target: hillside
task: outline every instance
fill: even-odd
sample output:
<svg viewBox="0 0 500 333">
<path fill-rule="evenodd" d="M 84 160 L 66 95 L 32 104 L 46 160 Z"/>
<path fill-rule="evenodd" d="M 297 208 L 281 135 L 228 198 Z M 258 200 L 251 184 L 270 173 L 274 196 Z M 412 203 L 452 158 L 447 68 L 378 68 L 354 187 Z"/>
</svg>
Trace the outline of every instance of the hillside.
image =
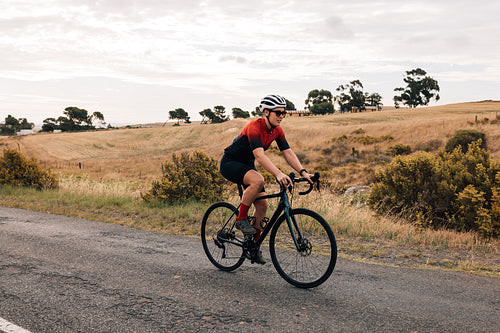
<svg viewBox="0 0 500 333">
<path fill-rule="evenodd" d="M 341 186 L 367 185 L 371 174 L 376 168 L 391 159 L 385 155 L 387 148 L 399 143 L 411 146 L 412 150 L 437 151 L 457 129 L 476 129 L 485 133 L 492 157 L 500 160 L 500 101 L 483 101 L 413 109 L 405 109 L 322 116 L 297 118 L 287 117 L 282 124 L 290 144 L 309 170 L 321 170 L 329 179 L 331 183 Z M 37 158 L 42 165 L 62 174 L 87 174 L 98 179 L 129 179 L 149 181 L 161 175 L 161 164 L 174 153 L 195 149 L 201 150 L 218 159 L 224 149 L 234 138 L 248 120 L 238 119 L 219 124 L 209 125 L 195 124 L 176 126 L 129 129 L 118 129 L 76 133 L 39 134 L 20 137 L 0 137 L 0 146 L 19 149 L 28 156 Z M 277 149 L 271 149 L 269 154 L 274 161 L 283 166 Z"/>
</svg>

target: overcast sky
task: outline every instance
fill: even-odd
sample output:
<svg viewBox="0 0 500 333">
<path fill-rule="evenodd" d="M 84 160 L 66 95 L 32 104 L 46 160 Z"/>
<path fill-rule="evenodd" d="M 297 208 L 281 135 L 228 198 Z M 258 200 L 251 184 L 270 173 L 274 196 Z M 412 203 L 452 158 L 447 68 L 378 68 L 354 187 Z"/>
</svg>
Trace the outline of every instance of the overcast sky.
<svg viewBox="0 0 500 333">
<path fill-rule="evenodd" d="M 253 0 L 104 0 L 100 1 L 48 0 L 0 0 L 0 122 L 9 114 L 17 118 L 24 117 L 40 126 L 44 118 L 61 116 L 66 106 L 76 106 L 92 112 L 99 110 L 110 124 L 140 123 L 167 120 L 169 110 L 183 107 L 196 120 L 203 109 L 223 104 L 230 115 L 233 106 L 252 111 L 262 97 L 270 93 L 281 94 L 302 110 L 309 91 L 313 89 L 328 89 L 335 95 L 337 86 L 359 79 L 363 84 L 365 92 L 382 94 L 384 105 L 393 105 L 394 88 L 404 86 L 405 71 L 420 67 L 440 83 L 442 99 L 436 105 L 490 99 L 500 100 L 500 1 L 427 0 L 422 1 L 380 0 L 311 0 L 305 1 Z"/>
</svg>

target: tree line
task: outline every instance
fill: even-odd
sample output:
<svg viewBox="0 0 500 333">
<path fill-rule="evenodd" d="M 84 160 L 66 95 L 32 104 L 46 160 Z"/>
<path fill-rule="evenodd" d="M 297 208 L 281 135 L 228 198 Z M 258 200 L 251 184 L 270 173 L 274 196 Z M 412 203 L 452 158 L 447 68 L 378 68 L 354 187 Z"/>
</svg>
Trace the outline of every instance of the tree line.
<svg viewBox="0 0 500 333">
<path fill-rule="evenodd" d="M 382 105 L 382 96 L 378 93 L 369 93 L 363 91 L 363 83 L 359 80 L 354 80 L 348 83 L 340 85 L 336 90 L 338 94 L 335 96 L 328 90 L 320 89 L 311 90 L 305 102 L 305 108 L 309 110 L 313 115 L 318 115 L 331 114 L 335 112 L 334 103 L 338 104 L 340 112 L 351 112 L 355 110 L 363 111 L 368 107 L 378 107 Z M 393 89 L 400 95 L 395 95 L 393 99 L 395 107 L 399 108 L 402 104 L 412 108 L 423 105 L 428 105 L 431 100 L 437 101 L 440 99 L 439 92 L 440 90 L 438 81 L 427 75 L 426 71 L 420 68 L 417 68 L 406 72 L 406 77 L 402 80 L 406 83 L 406 87 L 400 87 Z M 229 116 L 225 115 L 225 106 L 214 106 L 214 109 L 205 109 L 199 113 L 202 117 L 202 124 L 211 123 L 220 123 L 229 120 Z M 241 110 L 240 108 L 233 108 L 232 111 L 233 118 L 246 118 L 250 117 L 250 112 Z M 294 104 L 285 98 L 287 103 L 286 110 L 296 110 Z M 259 116 L 262 114 L 257 106 L 255 110 L 251 112 L 251 116 Z M 183 118 L 171 118 L 179 120 L 183 120 Z"/>
<path fill-rule="evenodd" d="M 315 115 L 331 114 L 335 112 L 334 103 L 338 104 L 340 112 L 350 112 L 356 110 L 366 110 L 366 107 L 378 107 L 382 105 L 382 96 L 378 93 L 363 92 L 363 83 L 359 80 L 354 80 L 341 85 L 336 89 L 337 95 L 333 95 L 330 90 L 316 89 L 310 91 L 305 102 L 305 108 Z M 440 98 L 439 93 L 440 89 L 437 80 L 427 75 L 426 71 L 420 68 L 407 71 L 403 80 L 407 86 L 399 87 L 394 89 L 398 94 L 393 97 L 394 105 L 398 109 L 402 104 L 412 108 L 423 105 L 427 105 L 432 100 L 438 101 Z M 87 110 L 76 107 L 67 107 L 59 118 L 48 118 L 43 121 L 42 132 L 52 132 L 56 130 L 69 131 L 95 130 L 94 122 L 99 121 L 105 125 L 103 113 L 97 111 L 91 114 Z M 23 118 L 17 119 L 9 115 L 0 126 L 0 135 L 11 135 L 16 133 L 21 129 L 32 129 L 34 125 Z M 226 110 L 224 106 L 218 105 L 212 109 L 208 108 L 198 113 L 202 116 L 201 124 L 223 123 L 231 118 L 225 114 Z M 169 119 L 178 121 L 175 125 L 180 125 L 180 121 L 191 123 L 189 113 L 182 108 L 178 108 L 169 112 Z M 258 106 L 251 112 L 236 107 L 231 109 L 233 118 L 244 118 L 262 116 Z M 286 110 L 296 110 L 295 105 L 286 98 Z"/>
<path fill-rule="evenodd" d="M 22 130 L 25 129 L 31 130 L 34 126 L 34 123 L 30 123 L 26 118 L 20 118 L 18 119 L 10 115 L 8 115 L 5 119 L 4 123 L 0 124 L 0 135 L 13 135 Z"/>
<path fill-rule="evenodd" d="M 64 132 L 70 132 L 92 130 L 96 129 L 93 122 L 98 121 L 103 127 L 106 123 L 104 121 L 104 116 L 101 112 L 97 111 L 90 114 L 87 110 L 72 106 L 65 108 L 62 116 L 58 117 L 57 119 L 53 118 L 46 118 L 43 122 L 41 132 L 53 132 L 57 130 Z M 9 114 L 5 119 L 4 123 L 0 123 L 0 135 L 13 135 L 24 129 L 33 129 L 34 123 L 28 122 L 26 118 L 21 118 L 17 119 Z"/>
</svg>

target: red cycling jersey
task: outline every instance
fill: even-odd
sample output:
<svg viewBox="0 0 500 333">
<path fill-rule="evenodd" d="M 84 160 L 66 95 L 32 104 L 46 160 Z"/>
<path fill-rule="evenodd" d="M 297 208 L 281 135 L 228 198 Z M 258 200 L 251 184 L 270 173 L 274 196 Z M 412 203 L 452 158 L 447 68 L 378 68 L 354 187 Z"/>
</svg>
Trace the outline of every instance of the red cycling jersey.
<svg viewBox="0 0 500 333">
<path fill-rule="evenodd" d="M 265 119 L 259 117 L 259 119 L 252 121 L 245 126 L 240 134 L 234 140 L 231 145 L 224 149 L 225 155 L 235 160 L 249 164 L 254 162 L 255 158 L 253 151 L 257 148 L 261 147 L 266 151 L 274 140 L 277 142 L 280 151 L 282 151 L 290 148 L 288 143 L 286 140 L 283 129 L 280 126 L 270 130 L 267 126 Z"/>
</svg>

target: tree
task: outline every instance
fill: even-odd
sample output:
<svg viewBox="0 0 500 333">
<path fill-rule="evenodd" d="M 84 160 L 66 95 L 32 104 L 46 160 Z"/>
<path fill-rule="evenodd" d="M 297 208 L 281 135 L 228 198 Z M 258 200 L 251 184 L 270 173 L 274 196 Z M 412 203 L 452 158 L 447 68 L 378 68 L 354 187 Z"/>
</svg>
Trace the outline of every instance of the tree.
<svg viewBox="0 0 500 333">
<path fill-rule="evenodd" d="M 432 98 L 437 102 L 440 98 L 439 94 L 440 89 L 437 81 L 431 77 L 426 75 L 427 73 L 423 69 L 417 68 L 410 71 L 406 71 L 406 77 L 402 80 L 407 84 L 406 88 L 401 87 L 399 88 L 395 88 L 394 91 L 401 92 L 401 95 L 396 95 L 393 99 L 396 107 L 399 108 L 399 102 L 412 108 L 422 105 L 428 105 Z"/>
<path fill-rule="evenodd" d="M 55 129 L 59 129 L 62 131 L 73 131 L 92 130 L 96 128 L 93 125 L 94 120 L 98 120 L 104 125 L 104 117 L 102 113 L 98 111 L 91 114 L 89 114 L 87 110 L 76 107 L 68 107 L 64 109 L 63 116 L 58 117 L 57 120 L 53 118 L 48 118 L 43 121 L 42 131 L 52 131 Z"/>
<path fill-rule="evenodd" d="M 376 93 L 368 94 L 370 93 L 365 93 L 365 101 L 366 105 L 372 106 L 376 106 L 383 105 L 381 101 L 382 100 L 382 96 L 380 94 Z"/>
<path fill-rule="evenodd" d="M 360 80 L 354 80 L 349 83 L 345 85 L 341 85 L 336 89 L 340 94 L 334 98 L 339 105 L 341 112 L 345 112 L 350 111 L 354 108 L 358 108 L 360 110 L 365 110 L 365 94 L 363 91 L 363 86 Z"/>
<path fill-rule="evenodd" d="M 92 114 L 91 118 L 92 122 L 95 120 L 99 120 L 99 122 L 103 125 L 105 125 L 106 124 L 104 120 L 104 116 L 101 112 L 97 111 L 96 111 Z"/>
<path fill-rule="evenodd" d="M 184 120 L 185 123 L 190 123 L 190 119 L 189 115 L 185 110 L 181 108 L 177 108 L 177 109 L 170 111 L 169 112 L 169 119 L 175 119 L 178 121 L 177 122 L 176 126 L 180 126 L 180 120 Z"/>
<path fill-rule="evenodd" d="M 314 114 L 327 114 L 334 113 L 334 110 L 332 100 L 333 97 L 330 91 L 326 90 L 318 90 L 316 89 L 309 92 L 307 99 L 305 100 L 306 108 L 310 110 Z"/>
<path fill-rule="evenodd" d="M 233 118 L 248 118 L 250 117 L 250 113 L 248 111 L 244 111 L 240 108 L 233 108 L 232 110 Z"/>
<path fill-rule="evenodd" d="M 81 109 L 77 107 L 67 107 L 63 113 L 66 117 L 68 121 L 68 123 L 70 123 L 76 128 L 80 127 L 81 128 L 89 127 L 93 124 L 92 123 L 89 117 L 88 111 L 84 109 Z"/>
<path fill-rule="evenodd" d="M 229 120 L 228 116 L 225 115 L 225 107 L 220 105 L 218 106 L 214 106 L 214 111 L 215 117 L 212 121 L 212 123 L 221 123 L 226 121 Z"/>
<path fill-rule="evenodd" d="M 292 102 L 285 98 L 286 104 L 285 110 L 291 110 L 289 111 L 296 110 L 295 106 Z"/>
<path fill-rule="evenodd" d="M 259 106 L 258 106 L 254 109 L 256 110 L 251 112 L 251 113 L 253 117 L 261 117 L 263 114 L 263 112 L 261 111 Z"/>
<path fill-rule="evenodd" d="M 210 121 L 215 117 L 215 115 L 211 109 L 208 108 L 198 113 L 202 116 L 202 119 L 201 124 L 206 124 Z"/>
<path fill-rule="evenodd" d="M 206 109 L 198 113 L 202 116 L 202 120 L 201 124 L 212 123 L 212 124 L 217 123 L 221 123 L 226 121 L 230 119 L 224 114 L 225 112 L 225 107 L 223 106 L 215 106 L 213 111 L 210 109 Z"/>
<path fill-rule="evenodd" d="M 35 126 L 34 125 L 33 123 L 29 123 L 26 118 L 21 118 L 17 119 L 14 117 L 10 115 L 8 115 L 5 119 L 5 120 L 4 124 L 0 124 L 0 134 L 3 135 L 13 135 L 23 129 L 31 129 Z"/>
<path fill-rule="evenodd" d="M 40 131 L 45 132 L 54 132 L 54 130 L 60 129 L 60 127 L 56 119 L 54 118 L 45 118 L 47 119 L 43 120 L 42 130 Z"/>
</svg>

